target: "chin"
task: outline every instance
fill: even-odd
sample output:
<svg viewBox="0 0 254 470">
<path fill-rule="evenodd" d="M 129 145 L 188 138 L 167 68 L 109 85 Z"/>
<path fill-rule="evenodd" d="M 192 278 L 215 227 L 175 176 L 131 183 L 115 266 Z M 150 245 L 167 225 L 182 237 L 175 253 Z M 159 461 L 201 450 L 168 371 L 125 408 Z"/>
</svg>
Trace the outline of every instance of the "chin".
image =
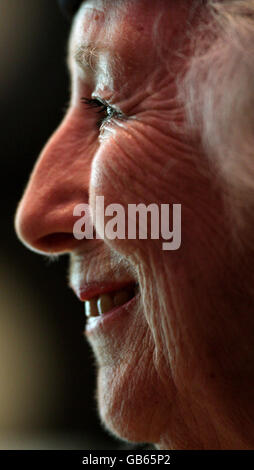
<svg viewBox="0 0 254 470">
<path fill-rule="evenodd" d="M 151 361 L 148 354 L 147 357 L 142 357 L 143 365 L 130 363 L 100 367 L 98 374 L 97 399 L 101 421 L 106 429 L 115 436 L 126 441 L 139 443 L 143 442 L 150 443 L 155 443 L 160 442 L 162 433 L 168 425 L 169 412 L 168 400 L 159 379 L 155 368 L 151 367 Z M 167 416 L 167 421 L 163 417 Z"/>
</svg>

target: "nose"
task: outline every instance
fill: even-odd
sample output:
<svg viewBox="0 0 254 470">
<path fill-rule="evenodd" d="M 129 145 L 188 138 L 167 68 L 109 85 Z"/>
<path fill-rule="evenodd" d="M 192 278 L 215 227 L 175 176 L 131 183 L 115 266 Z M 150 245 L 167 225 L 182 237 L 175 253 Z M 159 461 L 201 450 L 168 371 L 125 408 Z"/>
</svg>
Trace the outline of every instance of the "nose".
<svg viewBox="0 0 254 470">
<path fill-rule="evenodd" d="M 94 152 L 94 145 L 85 133 L 83 127 L 73 113 L 69 113 L 44 148 L 38 160 L 30 177 L 27 187 L 18 207 L 15 219 L 15 226 L 18 237 L 29 248 L 40 253 L 55 254 L 65 253 L 76 249 L 80 242 L 73 237 L 73 226 L 77 218 L 73 217 L 73 210 L 76 205 L 82 203 L 88 203 L 91 160 Z"/>
</svg>

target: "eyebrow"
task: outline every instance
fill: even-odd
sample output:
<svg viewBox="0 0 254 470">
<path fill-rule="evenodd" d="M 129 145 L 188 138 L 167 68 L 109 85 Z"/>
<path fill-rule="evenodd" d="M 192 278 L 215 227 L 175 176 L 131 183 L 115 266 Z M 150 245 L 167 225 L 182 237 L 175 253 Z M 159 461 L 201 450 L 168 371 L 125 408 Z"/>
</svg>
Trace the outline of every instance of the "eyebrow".
<svg viewBox="0 0 254 470">
<path fill-rule="evenodd" d="M 87 73 L 92 72 L 92 73 L 98 71 L 102 64 L 99 56 L 101 52 L 110 53 L 112 62 L 113 62 L 115 67 L 120 68 L 121 59 L 119 55 L 115 51 L 113 52 L 111 51 L 101 43 L 97 45 L 91 43 L 87 45 L 83 44 L 70 48 L 67 60 L 69 70 L 71 71 L 71 66 L 72 60 L 81 67 L 81 69 Z"/>
<path fill-rule="evenodd" d="M 93 71 L 94 71 L 98 60 L 98 54 L 101 49 L 101 48 L 95 46 L 91 44 L 92 45 L 82 45 L 77 47 L 74 51 L 74 59 L 77 64 L 83 69 L 89 69 Z"/>
</svg>

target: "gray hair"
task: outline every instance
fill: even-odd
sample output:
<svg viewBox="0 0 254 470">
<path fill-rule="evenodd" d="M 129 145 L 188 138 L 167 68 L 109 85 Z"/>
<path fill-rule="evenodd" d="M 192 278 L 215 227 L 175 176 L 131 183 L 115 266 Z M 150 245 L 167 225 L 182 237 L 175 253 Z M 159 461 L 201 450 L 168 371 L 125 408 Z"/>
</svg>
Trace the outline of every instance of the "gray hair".
<svg viewBox="0 0 254 470">
<path fill-rule="evenodd" d="M 196 132 L 201 136 L 202 144 L 205 153 L 218 170 L 218 175 L 222 177 L 225 190 L 234 200 L 235 205 L 242 209 L 245 204 L 254 206 L 254 0 L 208 0 L 204 10 L 205 17 L 192 35 L 192 50 L 194 51 L 189 60 L 187 72 L 179 82 L 179 96 L 185 106 L 187 119 L 187 126 L 190 133 Z M 209 17 L 207 21 L 207 12 Z"/>
</svg>

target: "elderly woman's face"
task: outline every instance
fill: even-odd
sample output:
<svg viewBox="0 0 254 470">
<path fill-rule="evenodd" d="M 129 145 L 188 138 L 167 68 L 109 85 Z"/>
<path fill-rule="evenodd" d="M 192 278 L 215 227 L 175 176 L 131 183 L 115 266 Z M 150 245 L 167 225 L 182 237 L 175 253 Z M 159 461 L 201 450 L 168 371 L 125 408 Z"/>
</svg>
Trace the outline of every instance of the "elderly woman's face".
<svg viewBox="0 0 254 470">
<path fill-rule="evenodd" d="M 229 231 L 226 224 L 218 184 L 213 185 L 212 171 L 199 149 L 198 140 L 186 138 L 183 126 L 184 111 L 177 98 L 176 77 L 183 72 L 189 53 L 187 27 L 198 18 L 191 11 L 192 1 L 140 0 L 89 0 L 83 4 L 76 18 L 70 40 L 69 59 L 72 81 L 72 93 L 69 109 L 64 121 L 45 147 L 35 168 L 17 214 L 16 226 L 21 239 L 32 248 L 47 253 L 71 252 L 70 283 L 82 300 L 86 300 L 87 313 L 92 315 L 88 320 L 87 337 L 94 351 L 98 366 L 98 399 L 100 415 L 108 428 L 121 437 L 135 441 L 153 442 L 164 448 L 218 447 L 222 445 L 235 400 L 241 401 L 236 379 L 240 370 L 244 385 L 252 352 L 236 343 L 240 333 L 249 339 L 248 327 L 236 317 L 237 307 L 242 301 L 241 293 L 233 288 L 237 283 L 239 265 L 232 261 Z M 96 219 L 96 196 L 104 196 L 106 205 L 117 202 L 127 208 L 127 204 L 182 204 L 182 247 L 177 251 L 162 251 L 161 240 L 99 239 L 78 241 L 73 236 L 73 209 L 77 204 L 89 202 L 97 232 L 101 233 L 100 220 Z M 139 292 L 133 297 L 133 283 L 139 284 Z M 121 306 L 107 314 L 117 299 Z M 225 442 L 230 446 L 230 438 L 226 432 Z M 108 110 L 102 107 L 105 102 L 110 104 Z M 221 414 L 226 419 L 220 423 Z M 97 315 L 98 307 L 103 314 Z"/>
</svg>

